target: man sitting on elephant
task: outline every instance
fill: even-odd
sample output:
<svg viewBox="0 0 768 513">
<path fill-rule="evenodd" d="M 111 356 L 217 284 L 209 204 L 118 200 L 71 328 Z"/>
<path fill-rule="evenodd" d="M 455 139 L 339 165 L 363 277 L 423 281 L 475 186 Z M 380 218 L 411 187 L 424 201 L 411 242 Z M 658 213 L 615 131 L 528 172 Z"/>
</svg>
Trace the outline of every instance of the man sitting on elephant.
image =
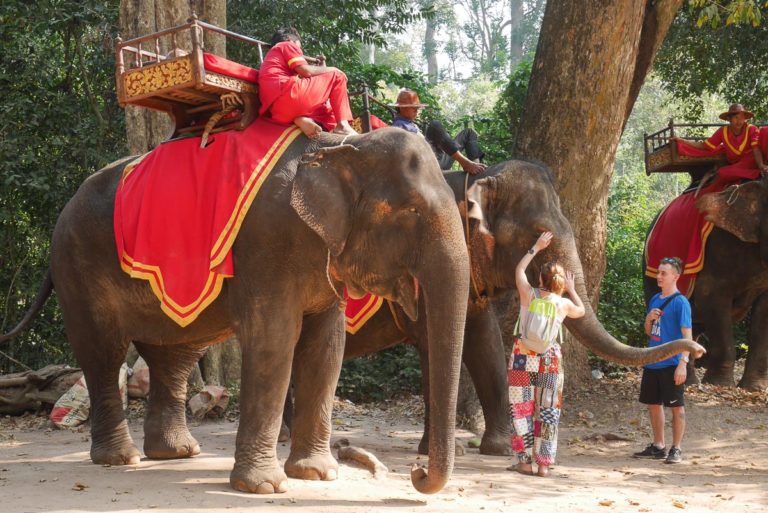
<svg viewBox="0 0 768 513">
<path fill-rule="evenodd" d="M 720 128 L 710 137 L 705 141 L 690 141 L 675 136 L 671 140 L 679 142 L 678 149 L 681 153 L 687 154 L 685 146 L 693 147 L 694 149 L 715 152 L 724 151 L 729 164 L 720 168 L 718 172 L 718 182 L 722 187 L 743 180 L 751 180 L 759 178 L 760 173 L 753 150 L 758 147 L 758 128 L 746 122 L 755 115 L 751 112 L 746 110 L 742 104 L 734 103 L 724 112 L 719 115 L 720 119 L 728 121 L 729 125 Z"/>
<path fill-rule="evenodd" d="M 270 116 L 275 122 L 288 124 L 295 123 L 307 137 L 314 138 L 322 131 L 321 125 L 334 132 L 349 135 L 357 134 L 348 122 L 353 118 L 350 106 L 347 89 L 347 77 L 341 70 L 325 65 L 324 56 L 316 59 L 317 65 L 309 64 L 302 51 L 300 38 L 296 28 L 280 28 L 272 37 L 273 47 L 269 50 L 259 71 L 260 116 Z"/>
<path fill-rule="evenodd" d="M 477 142 L 477 133 L 471 128 L 464 129 L 454 139 L 449 135 L 441 123 L 433 120 L 428 125 L 424 133 L 425 137 L 430 144 L 443 170 L 450 170 L 454 161 L 458 162 L 464 171 L 470 174 L 478 174 L 485 170 L 487 165 L 476 161 L 482 158 L 484 154 L 480 149 Z M 420 103 L 418 95 L 415 91 L 408 89 L 402 89 L 398 95 L 397 102 L 389 106 L 396 108 L 398 112 L 392 126 L 404 129 L 413 133 L 422 134 L 421 130 L 415 122 L 420 110 L 428 105 Z M 462 148 L 467 152 L 467 157 L 461 153 Z"/>
</svg>

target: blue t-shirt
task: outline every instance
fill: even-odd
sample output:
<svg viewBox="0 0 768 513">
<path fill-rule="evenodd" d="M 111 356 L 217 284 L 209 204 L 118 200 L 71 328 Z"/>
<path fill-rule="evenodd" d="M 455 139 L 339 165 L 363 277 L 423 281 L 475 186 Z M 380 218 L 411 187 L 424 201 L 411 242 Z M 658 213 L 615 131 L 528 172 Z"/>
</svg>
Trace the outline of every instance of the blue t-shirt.
<svg viewBox="0 0 768 513">
<path fill-rule="evenodd" d="M 663 310 L 660 318 L 652 323 L 649 347 L 654 347 L 673 340 L 683 338 L 682 328 L 692 328 L 690 303 L 684 295 L 680 294 L 670 301 Z M 680 353 L 669 358 L 655 363 L 646 365 L 645 368 L 656 369 L 677 365 L 680 360 Z M 660 308 L 669 296 L 661 298 L 661 293 L 656 293 L 649 303 L 648 312 L 655 308 Z"/>
<path fill-rule="evenodd" d="M 392 124 L 392 126 L 404 129 L 408 131 L 416 134 L 420 134 L 421 130 L 415 122 L 406 118 L 396 115 Z"/>
</svg>

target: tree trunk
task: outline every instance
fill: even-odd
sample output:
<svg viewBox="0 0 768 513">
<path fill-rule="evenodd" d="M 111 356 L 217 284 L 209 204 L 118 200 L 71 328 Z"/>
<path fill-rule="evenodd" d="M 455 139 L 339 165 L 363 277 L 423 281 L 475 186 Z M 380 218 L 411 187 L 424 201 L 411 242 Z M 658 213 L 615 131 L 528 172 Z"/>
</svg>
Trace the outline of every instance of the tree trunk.
<svg viewBox="0 0 768 513">
<path fill-rule="evenodd" d="M 120 19 L 121 35 L 124 40 L 137 37 L 185 23 L 194 13 L 203 21 L 226 28 L 226 0 L 120 0 Z M 126 110 L 126 126 L 129 150 L 133 154 L 145 153 L 167 138 L 172 128 L 168 115 L 143 108 L 129 107 Z M 226 385 L 239 381 L 241 360 L 239 343 L 233 339 L 226 342 L 212 346 L 201 361 L 200 370 L 206 384 Z M 205 32 L 204 45 L 206 51 L 222 56 L 226 56 L 226 41 L 224 36 Z M 179 39 L 179 47 L 189 49 L 191 44 L 189 40 Z M 161 45 L 161 53 L 171 50 Z"/>
<path fill-rule="evenodd" d="M 511 0 L 510 5 L 510 73 L 514 72 L 515 68 L 519 65 L 522 59 L 523 47 L 523 34 L 522 30 L 523 26 L 523 0 Z"/>
<path fill-rule="evenodd" d="M 605 268 L 606 216 L 608 191 L 617 147 L 627 118 L 656 52 L 683 0 L 606 0 L 600 3 L 589 0 L 549 0 L 546 7 L 526 102 L 513 154 L 517 156 L 538 159 L 549 165 L 555 173 L 563 212 L 572 225 L 585 274 L 589 298 L 593 306 L 597 306 L 599 288 Z M 576 382 L 587 377 L 586 350 L 576 343 L 566 345 L 566 370 Z"/>
<path fill-rule="evenodd" d="M 226 0 L 121 0 L 120 5 L 119 22 L 121 37 L 125 40 L 144 35 L 185 23 L 195 12 L 201 20 L 226 28 Z M 166 114 L 143 108 L 128 106 L 126 110 L 126 127 L 129 151 L 133 154 L 139 154 L 147 152 L 169 136 L 172 128 L 170 120 Z M 211 52 L 222 56 L 226 55 L 225 37 L 218 35 L 206 35 L 204 42 L 206 49 Z M 189 48 L 189 41 L 179 40 L 179 46 Z M 161 53 L 170 50 L 161 46 Z"/>
<path fill-rule="evenodd" d="M 437 19 L 431 18 L 426 20 L 426 29 L 424 39 L 424 55 L 427 60 L 428 78 L 430 84 L 437 84 L 438 76 L 437 49 L 435 35 L 437 28 Z"/>
</svg>

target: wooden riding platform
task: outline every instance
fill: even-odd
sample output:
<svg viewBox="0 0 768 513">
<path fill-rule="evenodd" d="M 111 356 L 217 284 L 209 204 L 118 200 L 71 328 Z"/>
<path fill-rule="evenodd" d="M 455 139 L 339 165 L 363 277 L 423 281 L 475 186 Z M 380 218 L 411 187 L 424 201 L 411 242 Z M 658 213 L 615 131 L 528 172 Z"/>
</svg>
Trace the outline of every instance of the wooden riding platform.
<svg viewBox="0 0 768 513">
<path fill-rule="evenodd" d="M 171 117 L 175 124 L 172 136 L 188 133 L 200 133 L 214 113 L 222 111 L 228 104 L 227 115 L 216 120 L 219 124 L 216 131 L 228 128 L 245 128 L 258 116 L 258 70 L 237 63 L 204 51 L 204 32 L 210 32 L 253 45 L 257 51 L 260 64 L 263 59 L 263 49 L 269 44 L 199 21 L 195 15 L 185 24 L 126 41 L 118 40 L 116 51 L 116 72 L 118 101 L 121 106 L 135 105 L 165 112 Z M 186 41 L 191 42 L 191 49 L 187 50 L 179 46 Z"/>
<path fill-rule="evenodd" d="M 705 157 L 695 157 L 683 155 L 678 152 L 677 145 L 672 143 L 671 139 L 676 136 L 695 141 L 704 141 L 711 135 L 714 130 L 725 124 L 677 124 L 671 119 L 668 126 L 651 134 L 644 134 L 644 149 L 646 174 L 676 172 L 687 172 L 695 179 L 700 177 L 708 171 L 724 165 L 728 163 L 724 155 Z M 708 135 L 701 135 L 706 131 Z"/>
</svg>

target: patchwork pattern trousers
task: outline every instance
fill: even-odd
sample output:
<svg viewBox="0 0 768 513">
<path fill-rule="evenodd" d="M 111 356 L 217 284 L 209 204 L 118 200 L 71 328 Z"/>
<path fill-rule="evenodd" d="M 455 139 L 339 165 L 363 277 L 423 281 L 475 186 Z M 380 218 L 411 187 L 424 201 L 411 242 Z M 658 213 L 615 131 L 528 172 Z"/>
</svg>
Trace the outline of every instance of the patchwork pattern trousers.
<svg viewBox="0 0 768 513">
<path fill-rule="evenodd" d="M 513 429 L 511 445 L 520 463 L 529 464 L 535 461 L 539 465 L 549 466 L 554 463 L 557 449 L 558 426 L 561 413 L 564 376 L 562 366 L 562 354 L 560 344 L 554 343 L 543 355 L 529 351 L 516 339 L 509 362 L 508 379 L 510 404 L 509 411 Z"/>
</svg>

